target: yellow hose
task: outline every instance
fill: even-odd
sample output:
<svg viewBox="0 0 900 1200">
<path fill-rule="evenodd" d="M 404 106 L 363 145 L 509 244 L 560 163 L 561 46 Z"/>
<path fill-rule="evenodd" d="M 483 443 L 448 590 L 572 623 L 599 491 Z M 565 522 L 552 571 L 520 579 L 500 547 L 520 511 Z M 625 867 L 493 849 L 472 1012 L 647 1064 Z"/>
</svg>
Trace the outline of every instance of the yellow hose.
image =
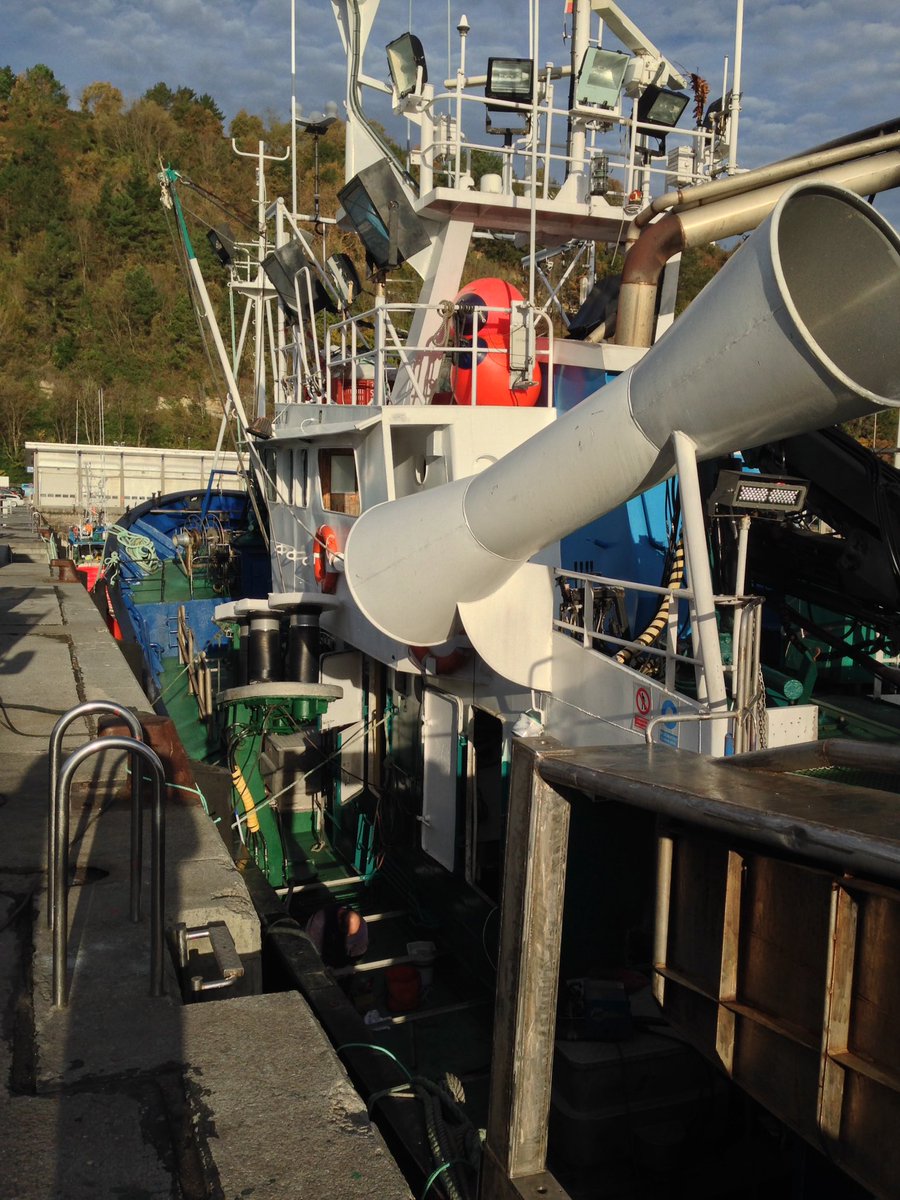
<svg viewBox="0 0 900 1200">
<path fill-rule="evenodd" d="M 635 641 L 635 646 L 623 648 L 615 657 L 616 662 L 627 665 L 638 651 L 636 647 L 649 646 L 656 641 L 666 626 L 673 597 L 665 596 L 652 622 Z M 675 550 L 673 563 L 667 583 L 670 588 L 680 587 L 684 574 L 684 551 L 683 542 L 679 541 Z"/>
<path fill-rule="evenodd" d="M 231 776 L 233 785 L 244 806 L 247 830 L 251 833 L 257 833 L 261 830 L 257 814 L 255 802 L 239 766 L 235 765 Z"/>
</svg>

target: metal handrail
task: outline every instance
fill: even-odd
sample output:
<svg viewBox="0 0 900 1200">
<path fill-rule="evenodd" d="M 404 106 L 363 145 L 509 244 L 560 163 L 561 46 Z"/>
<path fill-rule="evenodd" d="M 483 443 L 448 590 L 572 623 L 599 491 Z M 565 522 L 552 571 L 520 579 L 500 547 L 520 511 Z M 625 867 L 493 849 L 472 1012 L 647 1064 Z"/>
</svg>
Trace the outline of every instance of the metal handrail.
<svg viewBox="0 0 900 1200">
<path fill-rule="evenodd" d="M 92 755 L 108 750 L 127 751 L 135 758 L 143 757 L 150 767 L 153 775 L 153 800 L 151 830 L 151 917 L 150 994 L 155 997 L 163 995 L 164 956 L 163 917 L 165 877 L 165 831 L 163 797 L 165 778 L 163 765 L 155 752 L 141 741 L 123 736 L 112 736 L 98 739 L 83 746 L 67 758 L 60 773 L 56 797 L 55 895 L 54 899 L 55 921 L 53 929 L 52 982 L 54 1007 L 65 1008 L 68 1002 L 67 946 L 68 938 L 69 798 L 72 779 L 79 766 Z"/>
<path fill-rule="evenodd" d="M 137 741 L 143 742 L 143 732 L 139 720 L 132 711 L 113 701 L 89 701 L 78 705 L 61 716 L 51 731 L 49 746 L 49 809 L 48 832 L 48 886 L 47 927 L 53 930 L 55 905 L 55 850 L 57 835 L 57 802 L 62 740 L 67 728 L 78 718 L 98 714 L 112 714 L 124 721 Z M 140 774 L 132 768 L 131 841 L 131 920 L 136 923 L 141 920 L 140 885 L 142 850 Z"/>
</svg>

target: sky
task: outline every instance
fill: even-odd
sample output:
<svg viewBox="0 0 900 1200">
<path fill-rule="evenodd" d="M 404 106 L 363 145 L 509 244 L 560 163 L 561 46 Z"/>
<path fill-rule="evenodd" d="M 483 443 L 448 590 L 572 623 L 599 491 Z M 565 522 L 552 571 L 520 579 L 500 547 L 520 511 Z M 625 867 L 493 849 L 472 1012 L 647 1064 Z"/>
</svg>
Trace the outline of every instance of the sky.
<svg viewBox="0 0 900 1200">
<path fill-rule="evenodd" d="M 290 110 L 290 0 L 20 0 L 5 6 L 0 41 L 0 66 L 9 64 L 17 73 L 41 61 L 50 67 L 69 92 L 73 108 L 86 84 L 99 80 L 111 82 L 131 101 L 159 81 L 212 95 L 229 120 L 240 109 L 287 118 Z M 900 26 L 896 0 L 746 0 L 739 165 L 751 168 L 898 115 L 900 95 Z M 449 22 L 455 71 L 458 42 L 455 28 L 463 11 L 470 22 L 468 70 L 482 72 L 489 54 L 528 55 L 528 4 L 523 0 L 449 0 L 433 0 L 382 0 L 365 66 L 371 75 L 387 79 L 386 61 L 378 50 L 410 26 L 423 39 L 433 79 L 447 71 Z M 709 80 L 712 98 L 720 94 L 724 56 L 733 57 L 735 0 L 625 0 L 620 6 L 672 62 Z M 297 0 L 298 102 L 307 113 L 344 98 L 344 61 L 329 0 Z M 541 61 L 568 62 L 568 49 L 562 42 L 564 0 L 541 0 Z M 876 203 L 895 225 L 900 225 L 900 188 Z"/>
</svg>

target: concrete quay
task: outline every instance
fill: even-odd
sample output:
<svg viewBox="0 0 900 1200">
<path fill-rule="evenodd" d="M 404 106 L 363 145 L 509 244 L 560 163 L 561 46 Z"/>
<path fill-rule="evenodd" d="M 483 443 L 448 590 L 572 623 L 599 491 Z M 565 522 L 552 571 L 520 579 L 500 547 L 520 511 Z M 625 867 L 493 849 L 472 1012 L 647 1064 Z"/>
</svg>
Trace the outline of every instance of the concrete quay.
<svg viewBox="0 0 900 1200">
<path fill-rule="evenodd" d="M 324 1034 L 300 994 L 258 994 L 259 923 L 243 881 L 199 802 L 167 803 L 165 925 L 226 920 L 248 973 L 235 995 L 187 1005 L 168 955 L 164 996 L 149 995 L 149 836 L 145 830 L 143 922 L 129 922 L 129 788 L 120 763 L 103 754 L 86 763 L 72 788 L 71 839 L 74 882 L 69 893 L 68 1008 L 53 1007 L 47 904 L 48 740 L 57 718 L 82 701 L 107 699 L 147 713 L 150 706 L 84 587 L 52 579 L 45 547 L 33 530 L 30 511 L 23 507 L 0 519 L 0 545 L 9 544 L 13 561 L 0 569 L 0 1028 L 0 1153 L 3 1200 L 83 1200 L 114 1196 L 147 1200 L 252 1197 L 256 1200 L 406 1200 L 411 1193 Z M 64 754 L 85 743 L 93 734 L 80 721 L 64 739 Z"/>
</svg>

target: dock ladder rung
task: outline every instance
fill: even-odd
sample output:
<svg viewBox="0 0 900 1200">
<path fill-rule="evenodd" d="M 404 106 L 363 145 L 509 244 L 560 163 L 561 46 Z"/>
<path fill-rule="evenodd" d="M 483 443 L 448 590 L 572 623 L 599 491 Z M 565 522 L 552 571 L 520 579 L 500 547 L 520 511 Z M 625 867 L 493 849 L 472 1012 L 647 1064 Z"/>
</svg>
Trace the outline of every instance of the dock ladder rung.
<svg viewBox="0 0 900 1200">
<path fill-rule="evenodd" d="M 190 990 L 195 993 L 230 987 L 244 975 L 244 967 L 238 954 L 231 933 L 223 920 L 213 920 L 205 926 L 189 927 L 183 922 L 174 926 L 179 967 L 185 972 L 189 964 L 189 942 L 208 938 L 216 963 L 220 978 L 205 981 L 199 974 L 190 977 Z"/>
</svg>

